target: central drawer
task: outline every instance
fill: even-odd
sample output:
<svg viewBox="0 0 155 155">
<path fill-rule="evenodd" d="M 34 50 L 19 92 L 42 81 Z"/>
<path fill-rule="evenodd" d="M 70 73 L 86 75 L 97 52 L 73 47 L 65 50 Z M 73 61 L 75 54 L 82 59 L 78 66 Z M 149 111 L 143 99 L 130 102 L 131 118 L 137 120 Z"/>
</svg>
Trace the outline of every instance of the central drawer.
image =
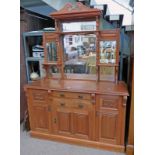
<svg viewBox="0 0 155 155">
<path fill-rule="evenodd" d="M 92 107 L 92 105 L 90 101 L 86 100 L 77 99 L 73 99 L 59 98 L 53 98 L 53 104 L 58 105 L 56 106 L 61 107 L 66 108 L 64 107 L 69 108 L 75 108 L 82 109 L 86 109 L 90 107 Z"/>
<path fill-rule="evenodd" d="M 86 93 L 80 93 L 68 92 L 58 91 L 54 91 L 50 94 L 54 97 L 67 98 L 79 99 L 90 100 L 91 99 L 91 95 Z"/>
</svg>

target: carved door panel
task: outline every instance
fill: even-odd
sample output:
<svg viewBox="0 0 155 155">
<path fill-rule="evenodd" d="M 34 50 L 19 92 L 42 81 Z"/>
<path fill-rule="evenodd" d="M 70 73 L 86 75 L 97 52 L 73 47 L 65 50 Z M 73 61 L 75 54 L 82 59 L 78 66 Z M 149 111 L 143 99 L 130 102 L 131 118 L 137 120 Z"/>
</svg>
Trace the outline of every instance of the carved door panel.
<svg viewBox="0 0 155 155">
<path fill-rule="evenodd" d="M 92 139 L 93 133 L 93 116 L 92 118 L 93 113 L 91 111 L 85 110 L 76 110 L 74 109 L 72 114 L 73 118 L 73 133 L 75 137 L 79 138 L 88 139 Z"/>
<path fill-rule="evenodd" d="M 54 105 L 53 120 L 53 125 L 54 133 L 57 134 L 66 135 L 68 136 L 72 134 L 71 125 L 71 112 L 70 108 L 63 107 L 57 106 L 59 105 Z"/>
<path fill-rule="evenodd" d="M 43 132 L 49 132 L 50 128 L 49 123 L 49 117 L 48 106 L 46 105 L 41 106 L 37 106 L 33 105 L 31 108 L 31 114 L 30 112 L 31 122 L 31 129 L 34 130 L 40 131 Z"/>
<path fill-rule="evenodd" d="M 92 104 L 87 101 L 81 103 L 80 104 L 78 100 L 71 101 L 67 99 L 68 100 L 60 100 L 56 99 L 53 101 L 55 101 L 53 105 L 54 105 L 53 110 L 54 108 L 53 115 L 53 123 L 54 133 L 56 134 L 60 134 L 65 136 L 69 136 L 78 138 L 89 139 L 93 139 L 92 136 L 93 136 L 94 128 L 94 122 L 95 116 Z"/>
<path fill-rule="evenodd" d="M 97 120 L 98 126 L 97 124 L 98 130 L 97 135 L 98 133 L 98 139 L 99 141 L 108 143 L 117 144 L 119 143 L 119 121 L 118 116 L 119 118 L 118 111 L 106 111 L 108 110 L 104 111 L 105 110 L 98 112 L 97 113 Z"/>
<path fill-rule="evenodd" d="M 122 124 L 122 99 L 120 96 L 104 95 L 99 95 L 97 96 L 97 100 L 96 111 L 97 109 L 96 116 L 96 125 L 97 129 L 96 130 L 96 137 L 99 141 L 112 144 L 121 144 L 121 137 L 122 131 L 123 133 L 121 122 Z"/>
</svg>

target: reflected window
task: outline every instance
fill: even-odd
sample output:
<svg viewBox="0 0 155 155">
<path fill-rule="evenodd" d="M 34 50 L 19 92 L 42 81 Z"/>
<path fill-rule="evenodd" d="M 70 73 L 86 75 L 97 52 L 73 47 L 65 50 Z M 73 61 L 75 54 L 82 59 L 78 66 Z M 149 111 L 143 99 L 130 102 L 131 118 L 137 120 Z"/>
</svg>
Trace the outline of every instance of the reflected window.
<svg viewBox="0 0 155 155">
<path fill-rule="evenodd" d="M 112 63 L 112 64 L 116 63 L 116 41 L 100 41 L 100 63 Z"/>
<path fill-rule="evenodd" d="M 62 23 L 62 31 L 64 32 L 68 32 L 83 31 L 95 31 L 96 29 L 96 21 L 89 21 L 87 22 L 76 22 L 66 23 Z"/>
<path fill-rule="evenodd" d="M 64 69 L 65 73 L 70 73 L 89 74 L 96 74 L 96 35 L 92 34 L 88 34 L 86 35 L 65 35 L 63 39 L 64 49 L 64 62 L 65 66 Z"/>
</svg>

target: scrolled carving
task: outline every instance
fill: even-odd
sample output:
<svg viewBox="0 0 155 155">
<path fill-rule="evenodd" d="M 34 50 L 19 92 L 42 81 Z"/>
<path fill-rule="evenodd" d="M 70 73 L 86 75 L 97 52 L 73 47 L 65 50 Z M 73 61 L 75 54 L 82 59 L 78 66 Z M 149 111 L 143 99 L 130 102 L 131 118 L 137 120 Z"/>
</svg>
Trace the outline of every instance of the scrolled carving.
<svg viewBox="0 0 155 155">
<path fill-rule="evenodd" d="M 102 103 L 103 108 L 104 107 L 113 108 L 117 108 L 118 105 L 117 102 L 116 102 L 112 100 L 103 100 Z"/>
<path fill-rule="evenodd" d="M 88 11 L 93 9 L 86 6 L 79 2 L 77 2 L 74 6 L 72 3 L 68 3 L 58 12 L 65 12 L 63 13 L 67 12 L 65 13 L 69 12 L 82 11 Z"/>
<path fill-rule="evenodd" d="M 67 3 L 63 8 L 58 11 L 51 14 L 52 17 L 57 17 L 55 16 L 61 15 L 74 13 L 89 12 L 93 12 L 91 11 L 98 13 L 95 15 L 100 15 L 101 14 L 101 10 L 100 10 L 96 8 L 90 8 L 86 6 L 79 2 L 78 2 L 74 5 L 71 3 Z"/>
</svg>

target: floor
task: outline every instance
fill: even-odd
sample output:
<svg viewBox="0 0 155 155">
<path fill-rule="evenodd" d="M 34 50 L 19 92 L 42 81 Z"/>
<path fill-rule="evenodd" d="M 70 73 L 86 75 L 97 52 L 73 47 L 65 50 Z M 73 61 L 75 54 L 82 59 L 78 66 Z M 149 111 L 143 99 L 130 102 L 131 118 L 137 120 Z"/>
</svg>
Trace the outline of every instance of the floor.
<svg viewBox="0 0 155 155">
<path fill-rule="evenodd" d="M 123 153 L 119 153 L 107 151 L 100 150 L 84 147 L 73 145 L 72 145 L 61 143 L 45 140 L 38 139 L 36 138 L 32 138 L 30 137 L 29 132 L 23 131 L 23 129 L 21 125 L 20 136 L 20 155 L 126 155 Z"/>
</svg>

